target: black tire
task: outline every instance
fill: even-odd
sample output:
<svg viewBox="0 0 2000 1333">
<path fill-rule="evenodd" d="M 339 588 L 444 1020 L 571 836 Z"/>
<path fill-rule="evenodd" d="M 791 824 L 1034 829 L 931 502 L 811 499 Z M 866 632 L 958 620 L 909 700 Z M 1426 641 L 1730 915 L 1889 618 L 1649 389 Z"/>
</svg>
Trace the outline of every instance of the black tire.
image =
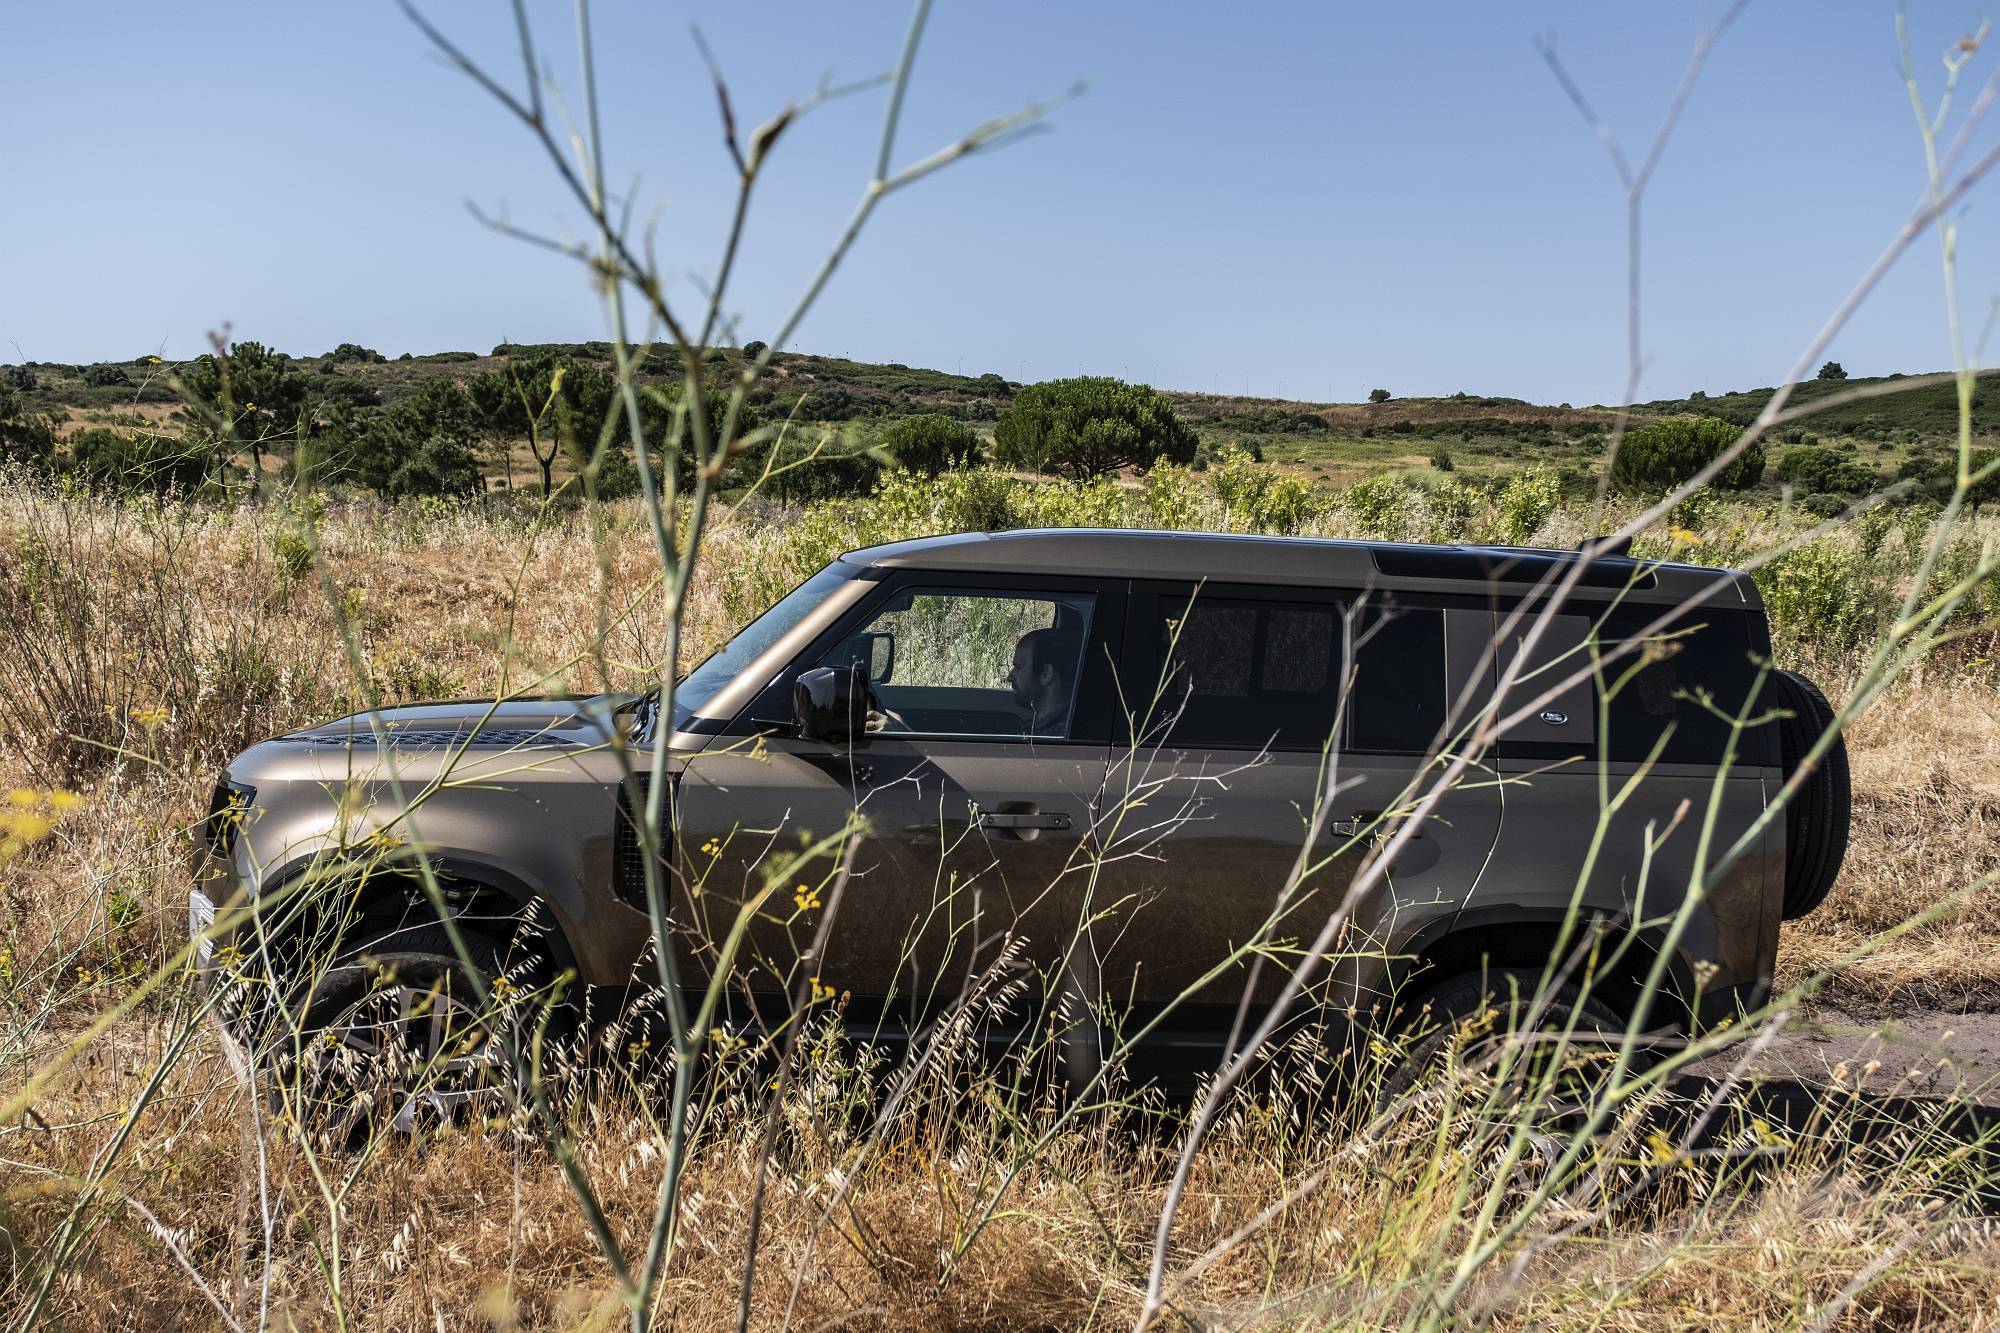
<svg viewBox="0 0 2000 1333">
<path fill-rule="evenodd" d="M 347 947 L 307 992 L 293 999 L 291 1031 L 269 1051 L 272 1097 L 339 1146 L 354 1149 L 379 1132 L 413 1134 L 461 1119 L 509 1114 L 525 1089 L 527 1046 L 539 1017 L 539 1005 L 521 1000 L 538 989 L 546 969 L 534 956 L 510 956 L 506 946 L 488 937 L 460 930 L 473 966 L 459 959 L 443 926 L 395 926 Z"/>
<path fill-rule="evenodd" d="M 1836 740 L 1787 805 L 1785 812 L 1785 879 L 1782 914 L 1785 920 L 1795 920 L 1813 911 L 1825 900 L 1839 873 L 1848 844 L 1851 815 L 1851 785 L 1844 735 Z M 1777 704 L 1790 715 L 1779 720 L 1782 771 L 1788 781 L 1799 769 L 1807 753 L 1833 722 L 1835 713 L 1820 690 L 1804 676 L 1783 670 L 1773 673 Z"/>
<path fill-rule="evenodd" d="M 1539 972 L 1520 969 L 1494 969 L 1443 979 L 1399 1009 L 1389 1028 L 1402 1050 L 1398 1065 L 1383 1075 L 1374 1100 L 1377 1110 L 1386 1110 L 1425 1079 L 1443 1072 L 1454 1049 L 1469 1055 L 1481 1041 L 1498 1040 L 1523 1029 L 1543 980 Z M 1541 1033 L 1571 1032 L 1573 1041 L 1564 1058 L 1577 1065 L 1586 1085 L 1592 1080 L 1587 1064 L 1601 1069 L 1625 1031 L 1625 1021 L 1598 998 L 1584 995 L 1567 982 L 1555 985 L 1535 1027 Z M 1551 1108 L 1574 1111 L 1584 1108 Z"/>
</svg>

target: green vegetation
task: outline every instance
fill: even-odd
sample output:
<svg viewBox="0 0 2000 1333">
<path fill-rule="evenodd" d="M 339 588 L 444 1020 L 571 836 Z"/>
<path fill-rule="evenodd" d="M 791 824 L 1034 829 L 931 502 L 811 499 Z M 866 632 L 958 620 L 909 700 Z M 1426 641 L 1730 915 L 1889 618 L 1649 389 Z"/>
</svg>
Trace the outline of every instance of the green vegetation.
<svg viewBox="0 0 2000 1333">
<path fill-rule="evenodd" d="M 1719 419 L 1670 418 L 1629 431 L 1612 465 L 1613 484 L 1628 492 L 1658 495 L 1678 488 L 1723 453 L 1742 433 L 1737 427 Z M 1722 489 L 1741 490 L 1755 486 L 1764 471 L 1764 450 L 1760 441 L 1751 445 L 1714 480 Z"/>
<path fill-rule="evenodd" d="M 36 469 L 45 468 L 53 459 L 55 448 L 55 423 L 48 415 L 28 412 L 12 384 L 0 383 L 0 464 L 14 464 Z"/>
<path fill-rule="evenodd" d="M 1084 480 L 1132 466 L 1148 466 L 1162 460 L 1186 465 L 1194 460 L 1199 440 L 1195 432 L 1179 419 L 1170 401 L 1147 386 L 1131 385 L 1106 377 L 1080 377 L 1034 385 L 1018 394 L 1013 407 L 999 417 L 995 429 L 995 458 L 1010 466 Z"/>
<path fill-rule="evenodd" d="M 979 459 L 980 443 L 977 433 L 961 420 L 941 413 L 928 413 L 902 418 L 891 424 L 878 441 L 878 446 L 903 468 L 929 476 L 972 465 Z"/>
</svg>

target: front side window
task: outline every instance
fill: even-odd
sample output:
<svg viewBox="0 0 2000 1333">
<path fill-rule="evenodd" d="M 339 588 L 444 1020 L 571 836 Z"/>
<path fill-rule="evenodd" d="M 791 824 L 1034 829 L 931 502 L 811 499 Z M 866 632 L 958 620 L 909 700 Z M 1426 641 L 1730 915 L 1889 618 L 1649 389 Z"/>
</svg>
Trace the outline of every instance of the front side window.
<svg viewBox="0 0 2000 1333">
<path fill-rule="evenodd" d="M 863 665 L 871 683 L 871 729 L 884 733 L 1029 739 L 1066 739 L 1072 734 L 1079 679 L 1095 606 L 1091 593 L 1027 592 L 918 587 L 899 591 L 822 660 L 821 666 Z"/>
</svg>

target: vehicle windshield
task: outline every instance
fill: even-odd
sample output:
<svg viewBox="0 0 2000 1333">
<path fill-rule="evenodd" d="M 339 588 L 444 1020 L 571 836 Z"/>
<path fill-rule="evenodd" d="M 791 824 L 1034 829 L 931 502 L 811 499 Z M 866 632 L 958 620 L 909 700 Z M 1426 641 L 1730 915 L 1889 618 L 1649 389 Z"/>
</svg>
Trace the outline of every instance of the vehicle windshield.
<svg viewBox="0 0 2000 1333">
<path fill-rule="evenodd" d="M 746 667 L 804 619 L 837 588 L 857 572 L 855 568 L 835 561 L 802 583 L 760 615 L 718 650 L 708 656 L 677 684 L 674 697 L 674 724 L 678 730 Z"/>
</svg>

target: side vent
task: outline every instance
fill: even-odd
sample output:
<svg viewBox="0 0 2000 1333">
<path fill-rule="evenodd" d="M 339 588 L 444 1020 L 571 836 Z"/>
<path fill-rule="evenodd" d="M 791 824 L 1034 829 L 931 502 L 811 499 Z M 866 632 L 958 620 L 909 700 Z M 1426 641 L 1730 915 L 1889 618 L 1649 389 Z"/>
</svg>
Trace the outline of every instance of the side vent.
<svg viewBox="0 0 2000 1333">
<path fill-rule="evenodd" d="M 650 773 L 634 773 L 621 782 L 615 817 L 612 873 L 614 891 L 627 902 L 643 907 L 646 901 L 646 877 L 645 854 L 640 832 L 650 787 Z M 663 874 L 673 866 L 675 852 L 672 819 L 677 775 L 669 775 L 660 831 L 660 863 Z"/>
</svg>

